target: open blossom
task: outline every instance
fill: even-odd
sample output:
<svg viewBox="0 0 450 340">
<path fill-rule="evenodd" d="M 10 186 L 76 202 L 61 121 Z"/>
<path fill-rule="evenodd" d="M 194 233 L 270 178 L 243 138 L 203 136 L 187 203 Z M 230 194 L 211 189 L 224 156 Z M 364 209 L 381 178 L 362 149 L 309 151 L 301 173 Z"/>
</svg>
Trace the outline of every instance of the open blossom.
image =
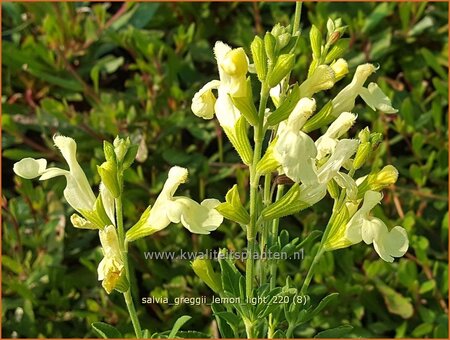
<svg viewBox="0 0 450 340">
<path fill-rule="evenodd" d="M 64 190 L 64 196 L 68 203 L 78 212 L 82 214 L 88 214 L 92 217 L 96 207 L 96 198 L 83 170 L 79 164 L 76 157 L 77 147 L 76 143 L 72 138 L 58 135 L 54 135 L 53 139 L 56 146 L 60 151 L 69 166 L 69 170 L 53 167 L 47 169 L 47 161 L 44 159 L 25 158 L 14 164 L 14 172 L 19 176 L 28 179 L 39 177 L 39 180 L 45 180 L 60 176 L 65 176 L 67 183 L 66 187 Z M 102 201 L 102 206 L 108 218 L 97 218 L 94 224 L 75 214 L 71 219 L 75 227 L 86 228 L 102 228 L 108 224 L 114 223 L 114 203 L 108 191 L 101 185 L 100 190 Z"/>
<path fill-rule="evenodd" d="M 110 225 L 99 231 L 100 240 L 104 257 L 98 266 L 98 280 L 102 281 L 102 285 L 108 294 L 116 287 L 117 283 L 124 271 L 124 264 L 120 249 L 116 230 L 114 226 Z"/>
<path fill-rule="evenodd" d="M 226 127 L 232 129 L 241 115 L 238 109 L 234 106 L 230 96 L 237 97 L 244 97 L 247 93 L 246 80 L 246 76 L 248 69 L 248 58 L 242 48 L 233 49 L 225 43 L 219 41 L 215 44 L 214 51 L 218 66 L 220 80 L 212 80 L 200 89 L 195 95 L 192 102 L 191 109 L 196 115 L 205 119 L 211 119 L 215 113 L 222 127 Z M 213 88 L 218 91 L 217 101 L 212 92 Z"/>
<path fill-rule="evenodd" d="M 348 112 L 343 112 L 329 127 L 325 133 L 315 142 L 318 152 L 317 159 L 321 159 L 333 152 L 335 148 L 339 138 L 349 130 L 356 120 L 356 115 L 352 113 Z"/>
<path fill-rule="evenodd" d="M 170 169 L 167 179 L 161 192 L 156 200 L 154 205 L 145 211 L 138 222 L 127 233 L 127 240 L 132 241 L 138 238 L 150 235 L 165 228 L 171 223 L 177 223 L 181 222 L 184 227 L 193 233 L 202 234 L 208 234 L 218 228 L 224 219 L 215 208 L 220 202 L 215 199 L 207 199 L 199 203 L 185 196 L 174 196 L 175 192 L 180 184 L 185 183 L 187 179 L 188 173 L 187 169 L 175 166 Z"/>
<path fill-rule="evenodd" d="M 377 70 L 372 64 L 366 63 L 368 64 L 359 65 L 357 68 L 351 83 L 338 93 L 332 101 L 333 107 L 332 115 L 337 117 L 343 112 L 350 112 L 354 107 L 357 96 L 359 96 L 373 109 L 379 109 L 386 113 L 394 113 L 398 111 L 391 106 L 391 101 L 381 90 L 376 83 L 370 83 L 368 88 L 364 88 L 364 84 L 369 76 Z"/>
<path fill-rule="evenodd" d="M 369 190 L 365 194 L 363 199 L 356 203 L 349 202 L 344 206 L 342 211 L 346 211 L 351 218 L 346 220 L 341 221 L 334 226 L 333 231 L 325 243 L 325 250 L 331 250 L 344 248 L 363 241 L 367 244 L 373 244 L 375 250 L 382 259 L 387 262 L 393 262 L 394 258 L 403 256 L 408 249 L 409 245 L 408 237 L 405 229 L 400 226 L 396 226 L 390 230 L 381 219 L 371 216 L 370 212 L 382 200 L 382 194 L 378 192 Z M 361 201 L 363 202 L 358 211 L 357 208 Z"/>
<path fill-rule="evenodd" d="M 317 154 L 316 148 L 312 139 L 305 133 L 301 129 L 304 124 L 314 111 L 316 106 L 314 99 L 302 98 L 297 104 L 287 121 L 281 123 L 278 132 L 278 136 L 273 151 L 273 156 L 279 163 L 282 169 L 287 176 L 296 182 L 304 182 L 310 184 L 316 181 L 313 162 Z"/>
<path fill-rule="evenodd" d="M 68 203 L 77 211 L 84 210 L 91 210 L 94 204 L 96 198 L 91 188 L 84 172 L 76 159 L 76 143 L 72 138 L 55 135 L 53 139 L 69 166 L 69 171 L 58 168 L 47 168 L 47 161 L 44 159 L 25 158 L 14 164 L 14 172 L 21 177 L 28 179 L 32 179 L 37 177 L 41 180 L 45 180 L 59 176 L 65 176 L 67 181 L 67 185 L 64 191 L 64 195 Z"/>
</svg>

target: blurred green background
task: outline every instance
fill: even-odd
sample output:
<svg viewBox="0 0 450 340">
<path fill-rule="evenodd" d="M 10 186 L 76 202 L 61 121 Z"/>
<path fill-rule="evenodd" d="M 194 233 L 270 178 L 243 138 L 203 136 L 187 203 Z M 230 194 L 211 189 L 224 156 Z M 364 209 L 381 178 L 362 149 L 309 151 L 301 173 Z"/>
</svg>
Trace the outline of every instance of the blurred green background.
<svg viewBox="0 0 450 340">
<path fill-rule="evenodd" d="M 215 121 L 203 121 L 190 112 L 190 99 L 205 82 L 218 77 L 212 50 L 215 41 L 222 40 L 234 46 L 244 46 L 246 51 L 255 34 L 262 34 L 276 23 L 288 24 L 294 12 L 294 3 L 2 3 L 2 337 L 96 337 L 89 324 L 98 320 L 113 324 L 125 334 L 132 335 L 132 329 L 121 294 L 114 293 L 108 296 L 97 280 L 96 268 L 102 257 L 97 232 L 73 229 L 68 218 L 72 212 L 62 199 L 65 180 L 60 178 L 44 182 L 19 179 L 12 172 L 13 163 L 24 157 L 43 157 L 55 164 L 63 164 L 63 159 L 52 145 L 52 136 L 56 133 L 73 137 L 78 142 L 78 158 L 94 188 L 100 182 L 95 167 L 102 162 L 102 140 L 113 140 L 116 135 L 127 136 L 140 145 L 137 161 L 126 175 L 125 218 L 129 227 L 160 191 L 169 167 L 176 164 L 190 169 L 190 181 L 178 190 L 198 200 L 208 197 L 222 198 L 236 180 L 244 193 L 248 175 Z M 312 22 L 324 31 L 327 17 L 342 17 L 351 43 L 347 58 L 351 74 L 329 92 L 334 95 L 348 82 L 357 65 L 366 62 L 380 63 L 380 68 L 370 80 L 377 81 L 399 110 L 398 115 L 383 115 L 358 104 L 354 111 L 359 114 L 358 124 L 350 130 L 352 135 L 365 126 L 386 136 L 378 154 L 360 174 L 390 163 L 401 172 L 397 184 L 385 191 L 383 206 L 375 211 L 390 226 L 403 225 L 410 235 L 410 249 L 404 257 L 388 265 L 371 248 L 361 244 L 325 255 L 311 287 L 311 298 L 318 299 L 330 292 L 340 292 L 338 303 L 329 307 L 308 326 L 296 330 L 295 337 L 311 337 L 318 331 L 348 323 L 353 326 L 352 337 L 448 337 L 448 76 L 448 3 L 304 3 L 301 24 L 303 31 L 298 50 L 300 54 L 291 81 L 303 81 L 311 58 L 308 35 Z M 168 331 L 179 316 L 186 314 L 193 317 L 182 329 L 196 330 L 181 336 L 218 336 L 209 306 L 141 304 L 141 298 L 148 296 L 196 296 L 212 294 L 193 273 L 188 261 L 145 260 L 143 251 L 203 250 L 224 247 L 240 250 L 245 247 L 245 237 L 240 227 L 227 221 L 210 236 L 192 235 L 182 227 L 173 225 L 153 236 L 132 245 L 130 252 L 135 278 L 136 303 L 142 326 L 154 332 Z M 331 202 L 325 199 L 313 208 L 282 221 L 281 226 L 293 236 L 305 237 L 312 229 L 322 229 L 327 220 Z M 312 249 L 306 247 L 304 261 L 289 261 L 280 266 L 280 285 L 288 273 L 300 284 L 310 264 Z"/>
</svg>

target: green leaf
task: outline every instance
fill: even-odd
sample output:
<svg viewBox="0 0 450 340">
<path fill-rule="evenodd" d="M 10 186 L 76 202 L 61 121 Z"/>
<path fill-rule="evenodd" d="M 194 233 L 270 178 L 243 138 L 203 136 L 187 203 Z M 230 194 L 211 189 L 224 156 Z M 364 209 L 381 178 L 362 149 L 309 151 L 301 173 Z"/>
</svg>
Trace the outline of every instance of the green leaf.
<svg viewBox="0 0 450 340">
<path fill-rule="evenodd" d="M 185 315 L 180 317 L 179 317 L 175 323 L 168 337 L 168 338 L 172 339 L 175 338 L 176 335 L 180 328 L 188 321 L 193 317 Z"/>
<path fill-rule="evenodd" d="M 111 338 L 123 338 L 123 335 L 114 327 L 106 323 L 102 322 L 95 322 L 91 324 L 92 327 L 96 333 L 98 335 L 101 337 L 106 339 Z"/>
<path fill-rule="evenodd" d="M 387 307 L 390 312 L 394 314 L 398 315 L 405 319 L 411 318 L 414 312 L 413 307 L 409 301 L 399 293 L 382 282 L 378 279 L 376 279 L 376 285 L 378 289 L 382 294 Z"/>
<path fill-rule="evenodd" d="M 353 326 L 347 325 L 343 325 L 338 327 L 326 330 L 318 333 L 315 337 L 316 338 L 341 338 L 347 335 L 353 328 Z"/>
<path fill-rule="evenodd" d="M 436 285 L 436 284 L 435 280 L 429 280 L 425 282 L 420 286 L 419 292 L 420 294 L 424 294 L 435 289 Z"/>
</svg>

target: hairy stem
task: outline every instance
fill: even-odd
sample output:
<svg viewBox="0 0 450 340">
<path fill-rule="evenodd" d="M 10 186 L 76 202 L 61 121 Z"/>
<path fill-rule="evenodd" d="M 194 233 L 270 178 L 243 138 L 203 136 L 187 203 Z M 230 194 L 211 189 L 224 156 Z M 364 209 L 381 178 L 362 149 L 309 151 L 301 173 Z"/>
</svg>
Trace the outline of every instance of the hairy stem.
<svg viewBox="0 0 450 340">
<path fill-rule="evenodd" d="M 117 227 L 118 232 L 119 244 L 121 248 L 121 252 L 123 257 L 124 267 L 124 271 L 126 279 L 130 284 L 130 273 L 128 261 L 128 245 L 125 241 L 124 229 L 123 222 L 123 217 L 122 194 L 119 197 L 115 199 Z M 131 291 L 131 284 L 130 285 L 127 291 L 123 293 L 123 294 L 134 330 L 137 338 L 142 338 L 142 332 L 140 324 L 138 319 L 136 310 L 134 304 Z M 122 184 L 122 181 L 118 182 Z"/>
</svg>

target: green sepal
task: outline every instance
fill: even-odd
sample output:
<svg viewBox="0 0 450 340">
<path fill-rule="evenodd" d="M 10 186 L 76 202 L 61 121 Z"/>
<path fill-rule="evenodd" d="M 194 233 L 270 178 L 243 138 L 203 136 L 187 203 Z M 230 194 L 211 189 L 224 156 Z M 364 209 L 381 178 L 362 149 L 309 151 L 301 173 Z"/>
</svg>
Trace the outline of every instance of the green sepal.
<svg viewBox="0 0 450 340">
<path fill-rule="evenodd" d="M 359 144 L 359 145 L 355 155 L 353 163 L 353 167 L 356 171 L 357 170 L 362 167 L 369 157 L 371 152 L 372 146 L 370 142 L 366 142 Z"/>
<path fill-rule="evenodd" d="M 247 123 L 245 117 L 241 116 L 236 123 L 233 130 L 227 127 L 224 127 L 224 131 L 229 139 L 231 143 L 238 153 L 245 165 L 250 165 L 252 161 L 253 155 L 252 149 L 250 143 L 247 133 Z"/>
<path fill-rule="evenodd" d="M 116 162 L 116 157 L 114 149 L 114 146 L 109 142 L 105 140 L 103 143 L 103 148 L 106 161 Z"/>
<path fill-rule="evenodd" d="M 194 271 L 197 276 L 216 293 L 219 294 L 222 290 L 222 285 L 221 276 L 219 273 L 215 272 L 213 268 L 210 260 L 197 257 L 191 264 Z"/>
<path fill-rule="evenodd" d="M 270 32 L 266 32 L 265 36 L 264 37 L 264 46 L 267 57 L 272 61 L 275 59 L 276 55 L 276 39 Z"/>
<path fill-rule="evenodd" d="M 300 92 L 298 84 L 295 84 L 292 88 L 290 92 L 280 106 L 268 117 L 267 122 L 270 126 L 274 126 L 278 125 L 282 121 L 287 119 L 297 104 L 300 99 Z"/>
<path fill-rule="evenodd" d="M 280 165 L 280 163 L 274 158 L 273 153 L 273 149 L 275 145 L 278 138 L 277 136 L 269 145 L 264 155 L 260 160 L 257 165 L 256 170 L 258 174 L 263 175 L 270 173 L 276 170 Z"/>
<path fill-rule="evenodd" d="M 325 59 L 325 64 L 328 64 L 332 62 L 342 56 L 346 51 L 349 48 L 350 40 L 349 38 L 345 38 L 339 40 L 328 53 Z"/>
<path fill-rule="evenodd" d="M 131 166 L 135 159 L 138 151 L 139 146 L 136 144 L 131 144 L 129 147 L 123 160 L 122 169 L 125 170 Z"/>
<path fill-rule="evenodd" d="M 307 207 L 308 205 L 300 201 L 300 187 L 298 183 L 295 183 L 287 193 L 279 200 L 265 208 L 261 212 L 263 219 L 267 221 L 279 218 L 293 214 L 298 212 L 303 209 Z"/>
<path fill-rule="evenodd" d="M 264 41 L 256 35 L 250 47 L 254 63 L 258 78 L 261 82 L 265 80 L 267 73 L 267 66 L 268 62 L 264 45 Z"/>
<path fill-rule="evenodd" d="M 309 67 L 308 71 L 307 78 L 310 78 L 313 73 L 318 66 L 319 66 L 319 59 L 313 59 Z"/>
<path fill-rule="evenodd" d="M 350 220 L 349 213 L 345 203 L 340 210 L 334 218 L 332 218 L 330 229 L 328 233 L 327 238 L 324 242 L 324 248 L 326 251 L 339 249 L 347 247 L 352 244 L 345 236 L 347 222 Z"/>
<path fill-rule="evenodd" d="M 258 115 L 257 110 L 254 104 L 253 99 L 251 86 L 250 77 L 247 77 L 247 96 L 241 97 L 234 97 L 230 96 L 231 100 L 236 107 L 242 114 L 246 118 L 250 125 L 255 126 L 258 124 Z"/>
<path fill-rule="evenodd" d="M 147 224 L 147 221 L 150 215 L 151 210 L 151 206 L 148 206 L 141 216 L 137 223 L 128 230 L 125 237 L 126 242 L 132 242 L 136 240 L 150 235 L 159 230 L 153 229 Z"/>
<path fill-rule="evenodd" d="M 117 169 L 116 162 L 108 161 L 101 164 L 101 166 L 97 166 L 97 170 L 101 178 L 101 179 L 105 186 L 114 198 L 118 198 L 120 196 L 121 192 L 120 186 L 118 180 L 117 173 Z"/>
<path fill-rule="evenodd" d="M 100 229 L 102 229 L 107 226 L 109 225 L 113 225 L 113 223 L 108 216 L 104 208 L 102 200 L 101 195 L 98 195 L 94 205 L 94 210 L 88 211 L 90 210 L 81 210 L 80 208 L 80 212 L 83 216 L 85 218 L 89 221 L 95 225 Z"/>
<path fill-rule="evenodd" d="M 243 206 L 241 202 L 237 185 L 236 183 L 228 192 L 226 195 L 226 202 L 220 203 L 215 209 L 223 216 L 228 219 L 246 226 L 250 222 L 250 217 L 247 211 Z"/>
<path fill-rule="evenodd" d="M 330 195 L 333 199 L 338 199 L 340 194 L 339 186 L 338 185 L 334 179 L 331 179 L 327 184 L 327 189 Z"/>
<path fill-rule="evenodd" d="M 120 293 L 124 293 L 127 292 L 130 286 L 128 281 L 124 272 L 120 275 L 120 276 L 115 285 L 114 289 L 120 292 Z"/>
<path fill-rule="evenodd" d="M 311 26 L 309 37 L 310 35 L 310 42 L 314 59 L 316 59 L 320 58 L 321 53 L 322 41 L 322 34 L 318 28 L 314 25 Z"/>
<path fill-rule="evenodd" d="M 270 88 L 272 88 L 279 84 L 284 77 L 292 70 L 295 64 L 295 54 L 283 54 L 278 57 L 272 72 L 270 72 L 267 78 L 268 84 Z"/>
<path fill-rule="evenodd" d="M 332 100 L 328 102 L 328 103 L 323 106 L 321 110 L 307 121 L 303 127 L 303 131 L 307 133 L 320 128 L 328 124 L 334 120 L 336 118 L 331 115 L 333 108 Z"/>
</svg>

